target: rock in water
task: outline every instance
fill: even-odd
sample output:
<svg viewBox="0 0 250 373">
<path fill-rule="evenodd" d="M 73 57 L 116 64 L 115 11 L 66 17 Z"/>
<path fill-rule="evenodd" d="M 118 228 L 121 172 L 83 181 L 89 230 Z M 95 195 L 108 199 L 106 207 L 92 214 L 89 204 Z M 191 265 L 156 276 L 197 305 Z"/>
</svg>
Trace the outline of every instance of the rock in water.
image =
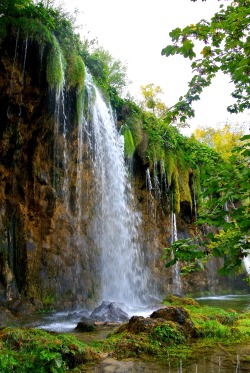
<svg viewBox="0 0 250 373">
<path fill-rule="evenodd" d="M 107 322 L 116 322 L 114 321 L 123 322 L 128 321 L 128 314 L 121 309 L 117 303 L 113 302 L 103 301 L 101 305 L 94 310 L 90 316 L 91 319 L 93 320 Z"/>
<path fill-rule="evenodd" d="M 74 330 L 78 332 L 91 332 L 95 330 L 95 326 L 93 321 L 87 318 L 83 317 L 82 317 L 80 322 L 78 322 L 78 323 Z"/>
</svg>

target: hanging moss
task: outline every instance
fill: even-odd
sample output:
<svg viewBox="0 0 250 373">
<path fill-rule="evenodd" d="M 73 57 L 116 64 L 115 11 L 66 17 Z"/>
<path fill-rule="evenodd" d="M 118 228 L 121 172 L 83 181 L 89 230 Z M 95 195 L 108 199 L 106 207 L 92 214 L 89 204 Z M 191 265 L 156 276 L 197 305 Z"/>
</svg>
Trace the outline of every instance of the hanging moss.
<svg viewBox="0 0 250 373">
<path fill-rule="evenodd" d="M 192 208 L 192 199 L 191 192 L 189 184 L 189 169 L 185 169 L 187 170 L 183 170 L 179 173 L 180 191 L 180 202 L 188 202 Z"/>
<path fill-rule="evenodd" d="M 175 169 L 172 175 L 171 186 L 171 188 L 173 192 L 173 211 L 178 214 L 180 211 L 180 197 L 179 180 L 179 176 L 178 171 L 179 170 Z"/>
<path fill-rule="evenodd" d="M 70 55 L 65 58 L 67 58 L 66 63 L 67 61 L 66 74 L 66 85 L 67 89 L 76 89 L 76 103 L 77 119 L 78 123 L 82 123 L 84 106 L 84 93 L 85 71 L 85 66 L 82 58 L 73 51 Z"/>
<path fill-rule="evenodd" d="M 67 87 L 68 89 L 72 88 L 76 88 L 79 92 L 81 92 L 84 85 L 85 73 L 85 66 L 83 61 L 82 58 L 73 51 L 70 54 L 70 56 L 66 56 L 67 63 L 66 76 L 66 81 Z"/>
<path fill-rule="evenodd" d="M 171 185 L 172 175 L 173 173 L 176 169 L 176 159 L 174 155 L 171 151 L 167 151 L 165 154 L 165 168 L 166 172 L 167 182 L 169 186 Z"/>
<path fill-rule="evenodd" d="M 54 36 L 53 38 L 53 42 L 49 51 L 47 59 L 47 81 L 50 89 L 56 89 L 57 91 L 61 91 L 64 83 L 64 77 L 65 63 L 60 46 L 56 38 Z"/>
<path fill-rule="evenodd" d="M 135 150 L 135 147 L 132 134 L 130 130 L 126 127 L 123 131 L 124 141 L 124 149 L 126 158 L 132 158 L 133 155 Z"/>
<path fill-rule="evenodd" d="M 135 117 L 129 124 L 129 128 L 132 134 L 135 147 L 136 147 L 142 142 L 143 138 L 143 126 L 142 122 L 140 118 Z"/>
</svg>

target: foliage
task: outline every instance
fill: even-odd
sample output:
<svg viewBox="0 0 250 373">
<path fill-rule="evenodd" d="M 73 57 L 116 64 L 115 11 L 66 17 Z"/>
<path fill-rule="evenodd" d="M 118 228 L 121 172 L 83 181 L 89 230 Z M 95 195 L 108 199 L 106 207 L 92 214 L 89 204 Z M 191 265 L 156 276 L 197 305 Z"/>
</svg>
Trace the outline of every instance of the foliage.
<svg viewBox="0 0 250 373">
<path fill-rule="evenodd" d="M 47 59 L 47 81 L 50 88 L 54 88 L 56 89 L 58 93 L 62 91 L 64 83 L 64 77 L 65 63 L 61 50 L 60 46 L 56 38 L 52 38 L 54 39 L 49 52 Z"/>
<path fill-rule="evenodd" d="M 126 126 L 123 130 L 124 142 L 124 146 L 125 154 L 127 158 L 131 158 L 133 156 L 135 149 L 135 147 L 132 134 L 130 130 Z"/>
<path fill-rule="evenodd" d="M 230 157 L 232 153 L 232 149 L 236 146 L 240 144 L 240 139 L 244 134 L 244 128 L 240 127 L 239 125 L 235 126 L 229 124 L 225 124 L 222 128 L 217 129 L 210 127 L 199 127 L 194 131 L 194 135 L 195 139 L 207 145 L 213 149 L 219 154 L 220 154 L 222 158 L 226 160 Z"/>
<path fill-rule="evenodd" d="M 174 258 L 166 263 L 167 266 L 174 264 L 179 260 L 186 261 L 191 263 L 191 269 L 196 269 L 203 266 L 197 266 L 199 259 L 208 260 L 211 255 L 217 257 L 223 258 L 224 262 L 223 267 L 219 270 L 221 274 L 239 270 L 242 265 L 242 260 L 249 255 L 250 243 L 250 238 L 249 234 L 250 230 L 249 183 L 250 179 L 249 158 L 249 142 L 250 136 L 244 136 L 242 139 L 243 144 L 235 148 L 227 164 L 219 164 L 216 168 L 210 168 L 203 186 L 204 190 L 202 194 L 204 202 L 200 211 L 197 224 L 211 227 L 215 227 L 219 230 L 214 233 L 210 232 L 201 240 L 192 241 L 189 239 L 175 242 L 172 248 Z M 166 259 L 170 258 L 170 253 L 167 248 Z"/>
<path fill-rule="evenodd" d="M 127 69 L 126 65 L 119 60 L 114 59 L 109 52 L 101 48 L 95 48 L 91 54 L 86 48 L 83 48 L 81 53 L 85 62 L 91 73 L 94 77 L 97 83 L 106 93 L 117 94 L 121 94 L 128 83 L 127 74 Z"/>
<path fill-rule="evenodd" d="M 168 110 L 167 106 L 159 99 L 159 95 L 164 93 L 160 86 L 156 86 L 152 83 L 145 86 L 141 86 L 141 94 L 143 95 L 144 99 L 142 103 L 144 109 L 149 109 L 158 117 L 160 117 L 165 116 Z"/>
<path fill-rule="evenodd" d="M 68 335 L 54 335 L 41 330 L 29 329 L 3 329 L 0 335 L 1 350 L 0 359 L 0 369 L 2 373 L 21 372 L 27 373 L 32 371 L 40 373 L 50 372 L 55 373 L 62 373 L 74 368 L 88 361 L 96 361 L 98 357 L 96 353 L 84 344 L 78 341 L 75 337 Z"/>
<path fill-rule="evenodd" d="M 175 323 L 167 322 L 160 326 L 156 326 L 152 332 L 152 338 L 153 338 L 163 343 L 173 344 L 177 344 L 184 343 L 185 339 L 185 336 L 176 328 Z"/>
<path fill-rule="evenodd" d="M 200 99 L 200 95 L 204 88 L 210 85 L 213 79 L 219 71 L 230 76 L 230 80 L 235 84 L 231 96 L 237 101 L 228 107 L 228 111 L 232 113 L 238 113 L 250 108 L 250 87 L 249 54 L 250 50 L 249 17 L 249 8 L 250 4 L 249 0 L 239 0 L 235 1 L 231 0 L 229 5 L 224 8 L 224 4 L 220 4 L 220 11 L 213 16 L 210 22 L 203 19 L 195 25 L 191 24 L 183 29 L 177 28 L 170 32 L 170 36 L 172 40 L 173 44 L 166 47 L 162 50 L 162 55 L 168 56 L 179 54 L 191 60 L 196 58 L 192 65 L 194 75 L 190 82 L 188 92 L 167 112 L 166 121 L 169 123 L 179 117 L 181 123 L 185 123 L 186 119 L 194 116 L 194 111 L 192 108 L 192 103 Z M 204 44 L 200 53 L 203 58 L 197 58 L 195 50 L 195 41 Z"/>
</svg>

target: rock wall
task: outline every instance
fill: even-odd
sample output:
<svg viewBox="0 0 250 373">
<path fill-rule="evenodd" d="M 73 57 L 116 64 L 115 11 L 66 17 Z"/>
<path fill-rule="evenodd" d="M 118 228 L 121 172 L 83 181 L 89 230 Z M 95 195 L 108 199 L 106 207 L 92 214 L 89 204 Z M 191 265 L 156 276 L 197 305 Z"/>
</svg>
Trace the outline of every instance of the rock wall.
<svg viewBox="0 0 250 373">
<path fill-rule="evenodd" d="M 83 190 L 82 201 L 84 208 L 81 235 L 76 234 L 77 227 L 75 215 L 76 170 L 77 148 L 77 121 L 69 106 L 75 106 L 75 94 L 68 92 L 65 98 L 65 107 L 68 126 L 69 162 L 69 190 L 68 197 L 70 207 L 66 208 L 63 186 L 65 175 L 63 164 L 63 131 L 61 118 L 58 131 L 55 135 L 56 92 L 48 90 L 46 82 L 46 52 L 41 58 L 38 45 L 31 41 L 17 40 L 13 37 L 7 39 L 2 46 L 0 62 L 0 216 L 0 301 L 8 301 L 17 297 L 24 296 L 48 302 L 64 302 L 78 303 L 93 298 L 96 293 L 98 279 L 93 274 L 98 272 L 95 259 L 96 253 L 92 242 L 90 217 L 93 207 L 91 203 L 91 177 L 90 166 L 87 160 L 84 164 L 83 175 L 84 190 L 88 192 L 88 197 Z M 59 107 L 59 116 L 62 117 L 62 108 Z"/>
</svg>

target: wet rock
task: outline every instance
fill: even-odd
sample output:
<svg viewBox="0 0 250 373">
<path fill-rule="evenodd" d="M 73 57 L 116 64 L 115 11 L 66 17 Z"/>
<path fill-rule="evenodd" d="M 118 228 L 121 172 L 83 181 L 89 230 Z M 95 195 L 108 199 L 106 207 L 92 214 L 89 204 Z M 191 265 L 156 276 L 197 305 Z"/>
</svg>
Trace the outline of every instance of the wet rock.
<svg viewBox="0 0 250 373">
<path fill-rule="evenodd" d="M 127 326 L 128 331 L 132 332 L 137 334 L 138 333 L 150 331 L 151 329 L 155 327 L 159 324 L 158 320 L 149 318 L 145 318 L 141 316 L 133 316 L 129 321 L 128 325 Z"/>
<path fill-rule="evenodd" d="M 157 318 L 161 318 L 165 320 L 172 321 L 176 322 L 180 324 L 184 324 L 187 318 L 188 319 L 189 319 L 189 315 L 187 311 L 184 308 L 180 307 L 176 307 L 170 306 L 168 307 L 162 308 L 153 312 L 150 316 L 150 318 L 156 319 Z"/>
<path fill-rule="evenodd" d="M 153 312 L 150 316 L 150 318 L 155 319 L 160 319 L 174 322 L 182 326 L 185 335 L 188 335 L 194 337 L 196 336 L 195 328 L 193 323 L 189 316 L 189 314 L 187 310 L 186 310 L 182 307 L 176 307 L 170 306 L 168 307 L 162 308 Z"/>
<path fill-rule="evenodd" d="M 80 322 L 78 322 L 78 323 L 74 330 L 78 332 L 91 332 L 95 330 L 95 326 L 94 321 L 89 319 L 90 318 L 82 317 Z"/>
<path fill-rule="evenodd" d="M 94 310 L 90 316 L 91 319 L 94 320 L 106 322 L 111 322 L 116 321 L 123 322 L 128 321 L 128 314 L 122 310 L 118 304 L 114 302 L 103 301 L 101 305 Z"/>
<path fill-rule="evenodd" d="M 35 306 L 29 302 L 25 301 L 22 301 L 18 299 L 10 302 L 9 301 L 8 308 L 15 314 L 26 315 L 30 315 L 34 313 L 35 309 Z"/>
<path fill-rule="evenodd" d="M 14 317 L 10 311 L 2 307 L 0 307 L 0 327 L 5 327 L 16 322 L 16 318 Z"/>
</svg>

